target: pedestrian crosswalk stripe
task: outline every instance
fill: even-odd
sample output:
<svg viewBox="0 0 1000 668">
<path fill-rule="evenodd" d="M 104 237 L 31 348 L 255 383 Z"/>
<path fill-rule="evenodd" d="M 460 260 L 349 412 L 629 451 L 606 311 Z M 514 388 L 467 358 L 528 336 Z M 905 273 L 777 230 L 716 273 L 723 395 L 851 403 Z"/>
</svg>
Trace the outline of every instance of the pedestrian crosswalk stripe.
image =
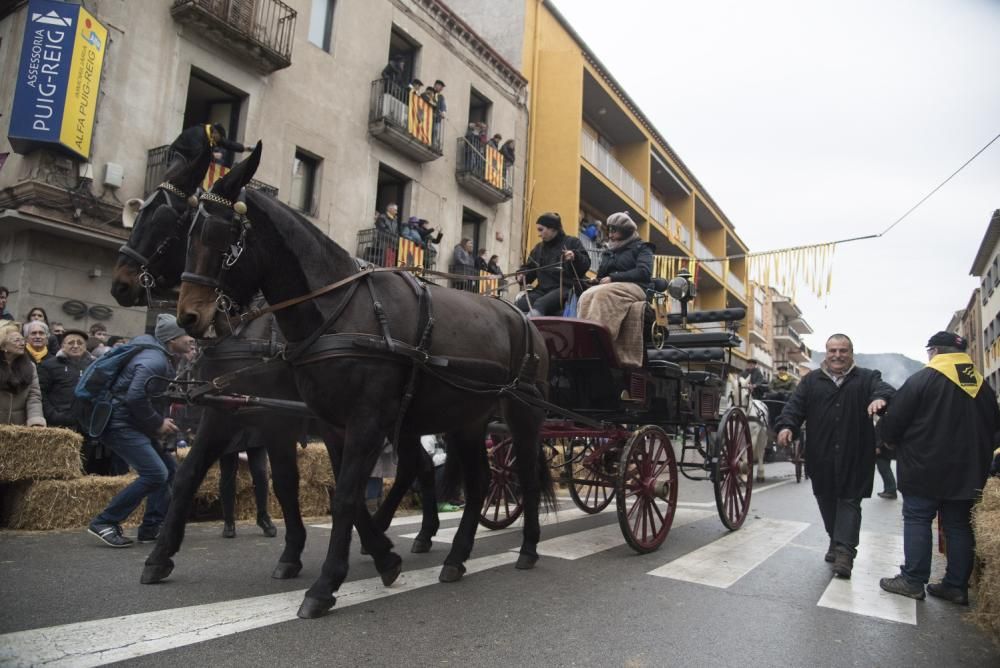
<svg viewBox="0 0 1000 668">
<path fill-rule="evenodd" d="M 591 515 L 577 508 L 570 508 L 551 513 L 540 514 L 539 519 L 540 526 L 553 525 Z M 507 534 L 522 531 L 523 519 L 519 519 L 508 528 L 493 530 L 485 530 L 481 527 L 477 532 L 476 539 Z M 453 540 L 457 532 L 458 526 L 442 529 L 435 534 L 434 539 L 443 542 L 449 542 Z M 418 534 L 414 533 L 401 534 L 403 538 L 415 539 Z M 613 512 L 616 508 L 612 505 L 601 513 Z"/>
<path fill-rule="evenodd" d="M 394 517 L 391 523 L 391 527 L 395 527 L 421 523 L 423 518 L 422 513 L 411 515 Z M 462 518 L 463 510 L 458 511 L 440 512 L 438 515 L 439 520 L 444 521 Z M 309 527 L 320 529 L 332 529 L 332 522 L 325 522 L 327 523 L 310 524 Z"/>
<path fill-rule="evenodd" d="M 916 600 L 883 591 L 878 584 L 881 577 L 892 577 L 898 573 L 903 554 L 902 536 L 862 531 L 851 579 L 833 578 L 816 605 L 912 625 L 916 623 Z"/>
<path fill-rule="evenodd" d="M 543 557 L 553 557 L 569 560 L 576 560 L 603 551 L 624 545 L 625 543 L 618 522 L 611 524 L 542 541 L 538 546 L 538 552 Z M 695 522 L 709 516 L 714 516 L 713 512 L 693 509 L 677 508 L 672 526 L 674 528 Z"/>
<path fill-rule="evenodd" d="M 721 588 L 728 588 L 772 555 L 808 527 L 809 523 L 781 520 L 759 519 L 745 524 L 742 528 L 648 573 L 652 575 Z"/>
<path fill-rule="evenodd" d="M 297 591 L 77 623 L 0 635 L 0 666 L 70 666 L 81 668 L 126 660 L 296 619 L 296 612 L 306 590 Z M 336 610 L 437 584 L 440 566 L 403 573 L 395 584 L 388 588 L 383 586 L 379 577 L 345 583 L 337 594 Z M 514 557 L 505 552 L 500 554 L 471 559 L 466 562 L 467 575 L 499 567 L 513 567 Z"/>
</svg>

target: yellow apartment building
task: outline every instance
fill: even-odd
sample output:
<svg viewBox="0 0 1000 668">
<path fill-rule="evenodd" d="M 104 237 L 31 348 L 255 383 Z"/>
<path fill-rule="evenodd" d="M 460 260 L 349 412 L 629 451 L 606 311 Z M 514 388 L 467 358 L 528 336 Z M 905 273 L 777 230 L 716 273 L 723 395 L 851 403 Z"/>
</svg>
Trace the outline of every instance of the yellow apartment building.
<svg viewBox="0 0 1000 668">
<path fill-rule="evenodd" d="M 656 245 L 658 255 L 715 258 L 746 253 L 748 249 L 725 214 L 652 123 L 550 1 L 542 0 L 502 3 L 483 3 L 478 0 L 452 0 L 449 4 L 528 79 L 529 128 L 525 184 L 525 249 L 537 240 L 533 223 L 545 211 L 560 212 L 568 234 L 578 233 L 581 221 L 604 220 L 613 212 L 628 211 L 638 225 L 641 236 Z M 745 260 L 697 262 L 697 309 L 748 307 L 747 264 Z M 738 355 L 748 358 L 748 320 L 744 320 L 739 331 L 744 343 Z"/>
</svg>

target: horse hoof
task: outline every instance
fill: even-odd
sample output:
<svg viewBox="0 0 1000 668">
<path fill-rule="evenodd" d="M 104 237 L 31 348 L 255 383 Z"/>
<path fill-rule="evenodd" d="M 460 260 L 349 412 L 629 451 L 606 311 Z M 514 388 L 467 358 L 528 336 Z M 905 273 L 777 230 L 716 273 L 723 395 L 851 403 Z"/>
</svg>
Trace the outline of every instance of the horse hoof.
<svg viewBox="0 0 1000 668">
<path fill-rule="evenodd" d="M 286 562 L 279 562 L 272 572 L 271 577 L 274 579 L 282 580 L 295 578 L 301 571 L 303 566 L 301 562 L 294 562 L 290 563 Z"/>
<path fill-rule="evenodd" d="M 141 584 L 156 584 L 166 579 L 171 574 L 175 564 L 169 558 L 165 564 L 146 564 L 142 573 L 140 580 Z"/>
<path fill-rule="evenodd" d="M 332 596 L 328 598 L 321 599 L 305 597 L 297 612 L 297 616 L 302 619 L 314 619 L 324 616 L 335 604 L 336 598 Z"/>
<path fill-rule="evenodd" d="M 411 553 L 426 553 L 431 550 L 432 540 L 428 538 L 423 538 L 417 537 L 413 542 L 411 546 Z"/>
<path fill-rule="evenodd" d="M 391 565 L 383 570 L 380 570 L 380 575 L 384 586 L 388 587 L 394 583 L 401 573 L 402 569 L 402 559 L 397 556 L 399 555 L 392 554 L 393 560 Z"/>
<path fill-rule="evenodd" d="M 456 582 L 462 579 L 462 577 L 466 571 L 465 565 L 449 565 L 447 564 L 443 566 L 439 576 L 439 582 L 446 583 Z"/>
<path fill-rule="evenodd" d="M 520 554 L 515 565 L 516 569 L 523 570 L 528 570 L 533 569 L 539 558 L 537 554 L 533 555 L 525 554 Z"/>
</svg>

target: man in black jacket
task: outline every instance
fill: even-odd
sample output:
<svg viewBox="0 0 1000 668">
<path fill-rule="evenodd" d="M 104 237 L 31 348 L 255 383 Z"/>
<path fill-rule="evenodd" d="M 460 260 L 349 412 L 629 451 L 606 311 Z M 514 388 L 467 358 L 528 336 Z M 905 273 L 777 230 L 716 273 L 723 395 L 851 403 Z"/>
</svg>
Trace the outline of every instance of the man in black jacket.
<svg viewBox="0 0 1000 668">
<path fill-rule="evenodd" d="M 541 240 L 530 253 L 528 259 L 519 271 L 518 280 L 523 286 L 537 281 L 536 286 L 521 293 L 515 300 L 515 305 L 531 316 L 560 315 L 567 299 L 590 268 L 590 258 L 579 239 L 565 234 L 562 228 L 561 218 L 558 213 L 545 213 L 536 221 L 536 227 Z"/>
<path fill-rule="evenodd" d="M 884 382 L 879 371 L 855 367 L 852 341 L 845 334 L 834 334 L 826 341 L 826 357 L 820 368 L 809 373 L 802 379 L 777 420 L 778 444 L 787 447 L 798 434 L 803 422 L 808 422 L 809 437 L 805 464 L 830 541 L 825 560 L 832 563 L 835 575 L 847 578 L 851 576 L 860 534 L 862 499 L 871 497 L 874 476 L 876 437 L 871 417 L 883 410 L 896 390 Z"/>
<path fill-rule="evenodd" d="M 184 130 L 171 144 L 168 151 L 169 160 L 183 159 L 187 164 L 194 164 L 204 152 L 224 149 L 229 151 L 242 153 L 248 151 L 244 144 L 226 138 L 226 129 L 221 123 L 192 126 Z"/>
<path fill-rule="evenodd" d="M 880 581 L 881 589 L 919 600 L 923 600 L 931 569 L 932 539 L 931 523 L 939 511 L 947 548 L 947 567 L 943 581 L 927 585 L 925 593 L 963 605 L 968 604 L 968 583 L 974 563 L 974 538 L 971 526 L 971 510 L 987 479 L 1000 418 L 996 394 L 986 383 L 966 352 L 967 341 L 956 334 L 942 331 L 932 335 L 927 345 L 930 360 L 926 367 L 909 378 L 897 392 L 890 410 L 879 425 L 884 441 L 897 447 L 898 487 L 903 494 L 904 542 L 904 561 L 900 574 Z"/>
</svg>

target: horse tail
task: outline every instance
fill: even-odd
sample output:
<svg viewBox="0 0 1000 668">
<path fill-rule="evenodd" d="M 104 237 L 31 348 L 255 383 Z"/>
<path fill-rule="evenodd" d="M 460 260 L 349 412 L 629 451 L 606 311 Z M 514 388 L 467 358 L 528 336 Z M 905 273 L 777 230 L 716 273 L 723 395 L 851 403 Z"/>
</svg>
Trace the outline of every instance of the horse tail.
<svg viewBox="0 0 1000 668">
<path fill-rule="evenodd" d="M 545 456 L 544 448 L 539 448 L 538 453 L 538 465 L 539 469 L 538 474 L 539 494 L 540 506 L 546 512 L 554 511 L 557 507 L 554 479 Z"/>
</svg>

